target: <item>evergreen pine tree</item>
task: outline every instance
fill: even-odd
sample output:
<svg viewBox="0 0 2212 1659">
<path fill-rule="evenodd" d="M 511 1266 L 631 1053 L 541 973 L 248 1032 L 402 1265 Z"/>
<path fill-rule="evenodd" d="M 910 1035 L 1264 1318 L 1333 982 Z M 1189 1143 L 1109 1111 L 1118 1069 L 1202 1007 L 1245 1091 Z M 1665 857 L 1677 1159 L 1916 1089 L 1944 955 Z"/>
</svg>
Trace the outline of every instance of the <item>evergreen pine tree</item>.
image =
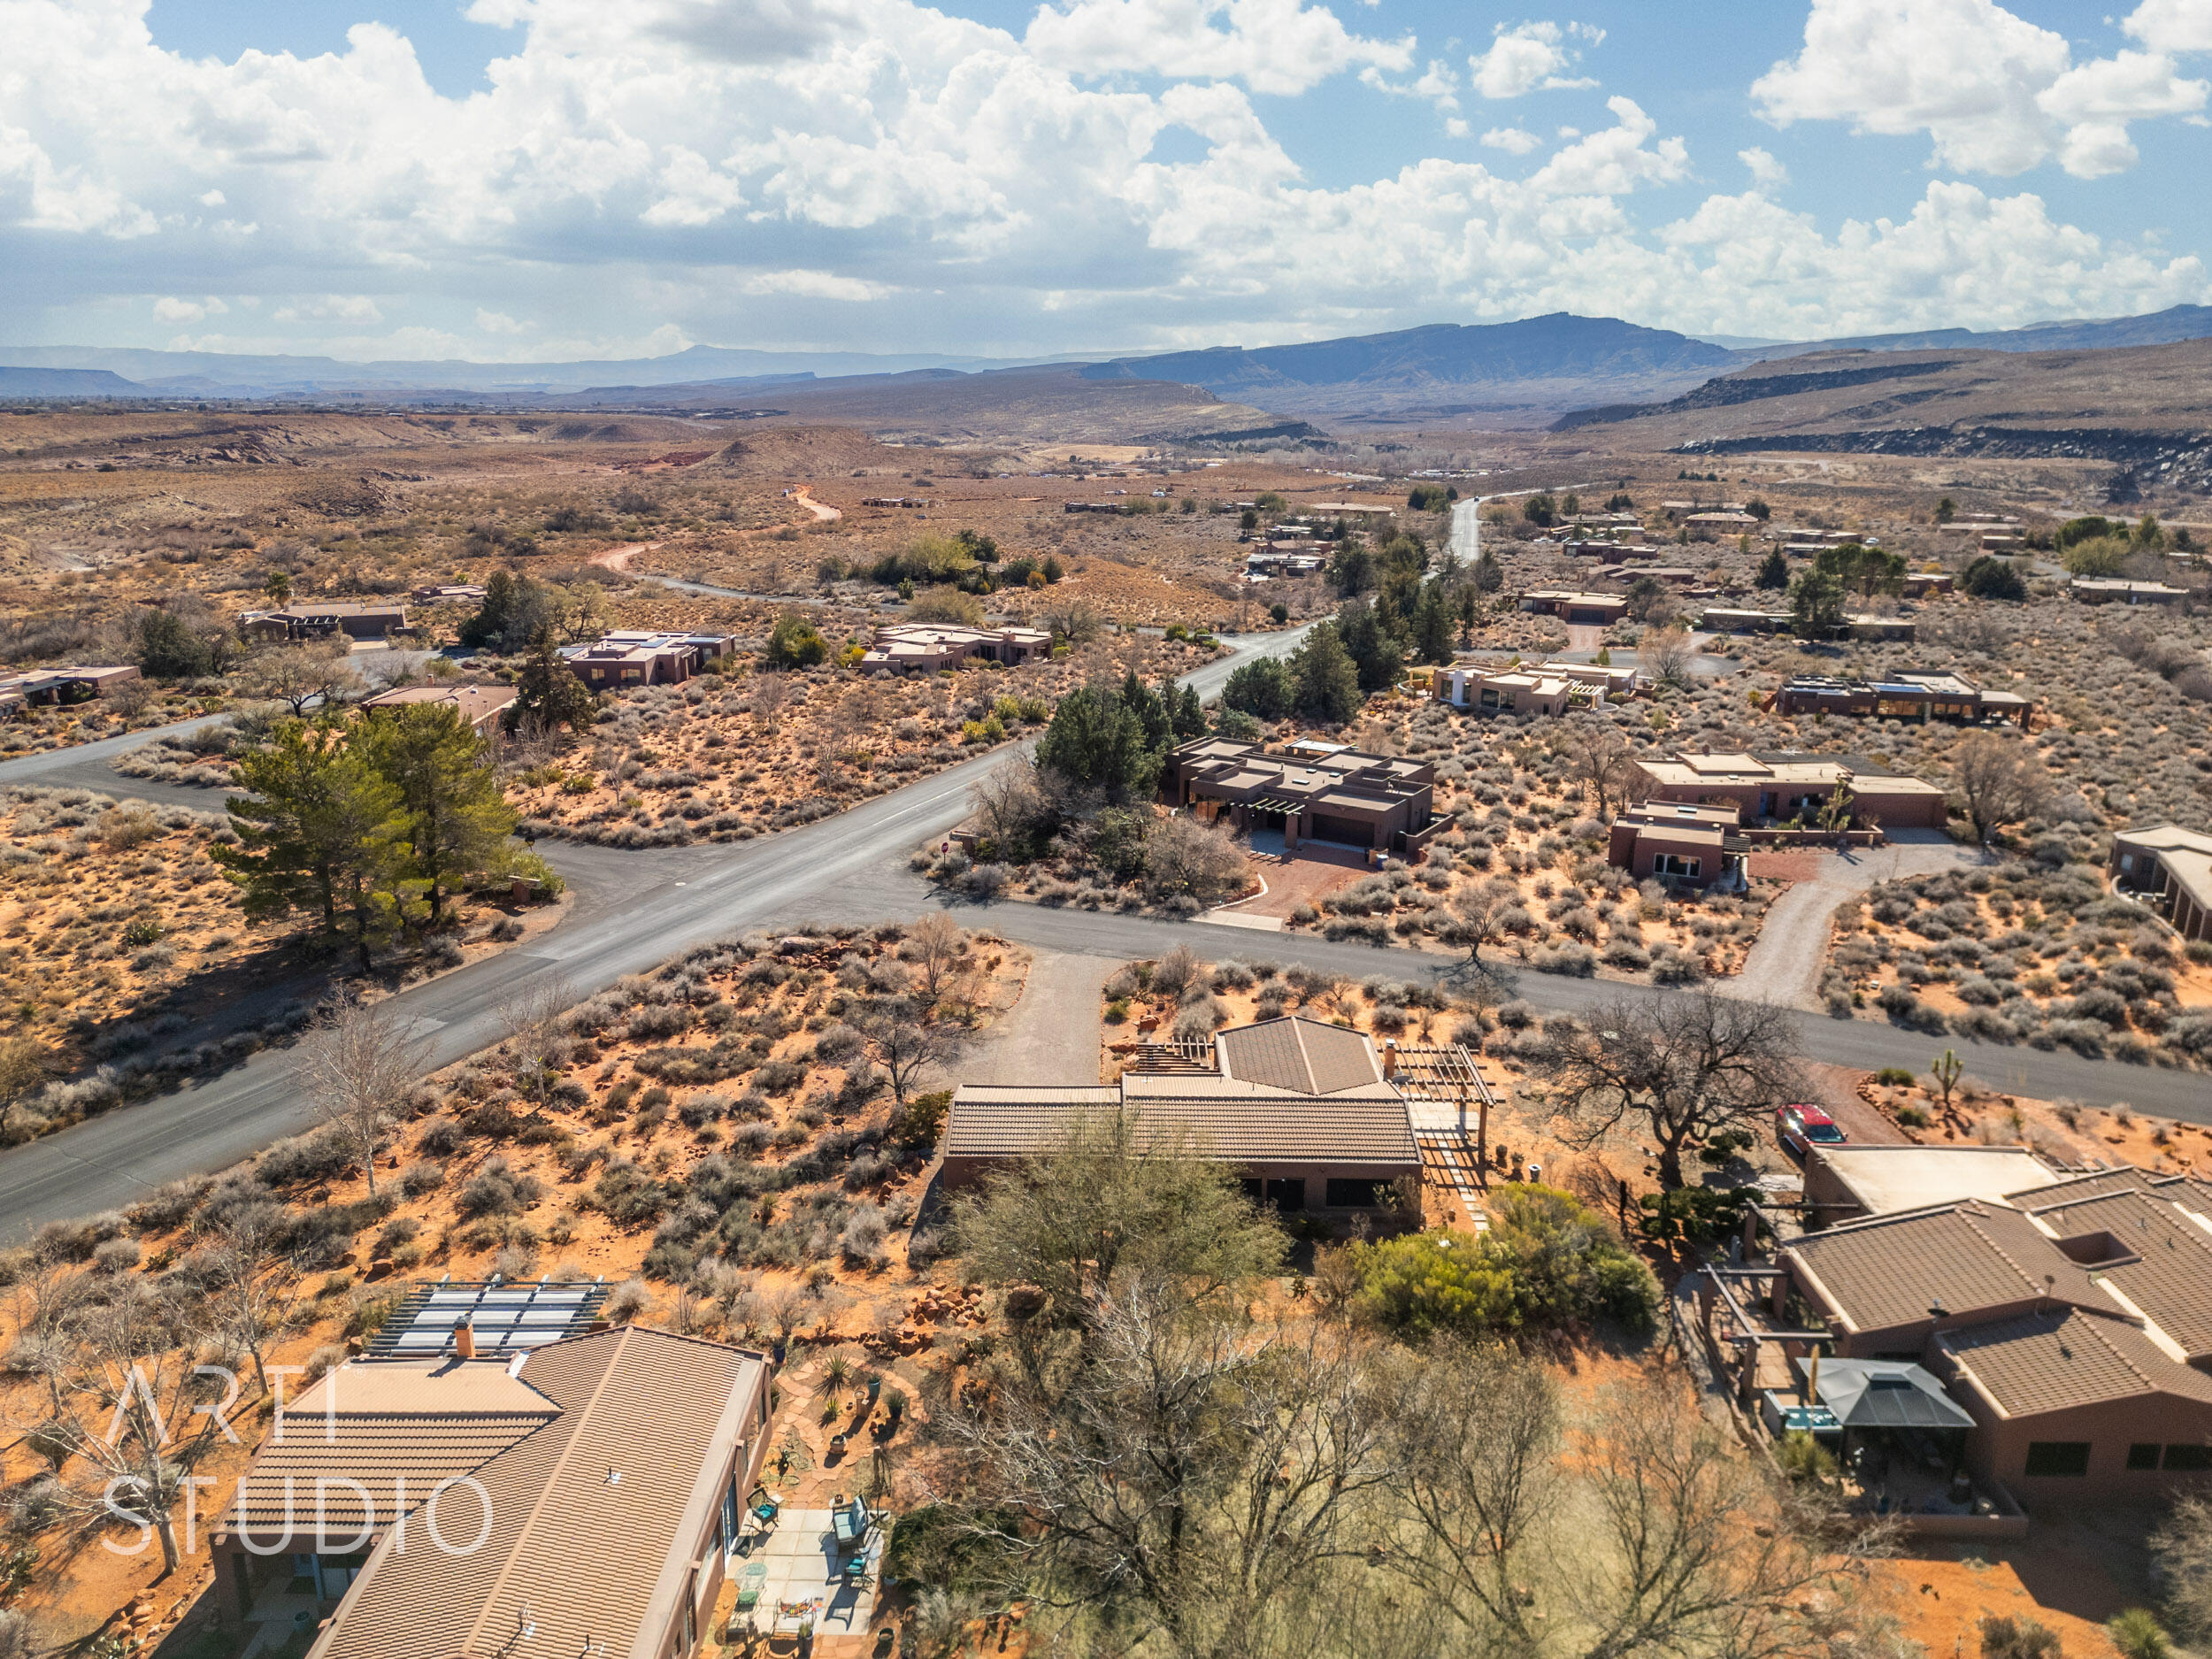
<svg viewBox="0 0 2212 1659">
<path fill-rule="evenodd" d="M 1291 669 L 1295 711 L 1304 717 L 1329 725 L 1342 725 L 1356 716 L 1363 703 L 1358 671 L 1338 634 L 1336 624 L 1325 621 L 1315 626 L 1293 657 Z"/>
<path fill-rule="evenodd" d="M 1755 579 L 1755 585 L 1759 589 L 1778 591 L 1788 588 L 1790 579 L 1786 559 L 1781 548 L 1776 547 L 1770 549 L 1759 567 Z"/>
<path fill-rule="evenodd" d="M 517 697 L 503 714 L 503 728 L 511 733 L 529 722 L 549 730 L 564 725 L 580 734 L 589 724 L 596 706 L 595 698 L 559 655 L 549 626 L 538 630 L 516 683 Z"/>
<path fill-rule="evenodd" d="M 363 722 L 355 737 L 376 771 L 396 788 L 401 800 L 412 875 L 423 883 L 433 926 L 442 918 L 445 898 L 465 876 L 496 867 L 518 818 L 506 802 L 485 744 L 449 704 L 411 704 Z"/>
</svg>

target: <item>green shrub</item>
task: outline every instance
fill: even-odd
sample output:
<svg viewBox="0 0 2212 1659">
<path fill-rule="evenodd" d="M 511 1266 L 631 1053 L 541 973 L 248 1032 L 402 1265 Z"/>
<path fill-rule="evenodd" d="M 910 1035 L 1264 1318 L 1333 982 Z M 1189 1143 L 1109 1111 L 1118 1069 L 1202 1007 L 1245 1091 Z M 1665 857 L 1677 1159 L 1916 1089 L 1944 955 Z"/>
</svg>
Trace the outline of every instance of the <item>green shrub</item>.
<svg viewBox="0 0 2212 1659">
<path fill-rule="evenodd" d="M 1799 1430 L 1787 1432 L 1775 1448 L 1776 1460 L 1786 1477 L 1794 1481 L 1808 1483 L 1825 1482 L 1834 1477 L 1838 1469 L 1837 1459 L 1809 1433 Z"/>
<path fill-rule="evenodd" d="M 895 1143 L 909 1149 L 933 1149 L 949 1109 L 951 1094 L 948 1089 L 917 1095 L 895 1117 L 889 1130 Z"/>
<path fill-rule="evenodd" d="M 1915 1074 L 1908 1068 L 1892 1066 L 1883 1068 L 1875 1075 L 1877 1083 L 1883 1086 L 1910 1087 L 1915 1080 Z"/>
<path fill-rule="evenodd" d="M 1439 1230 L 1354 1247 L 1353 1263 L 1359 1283 L 1357 1302 L 1367 1316 L 1387 1329 L 1417 1337 L 1443 1330 L 1472 1333 L 1606 1320 L 1639 1333 L 1652 1327 L 1660 1294 L 1649 1270 L 1621 1243 L 1601 1217 L 1563 1192 L 1534 1184 L 1498 1188 L 1491 1196 L 1491 1230 L 1479 1235 Z"/>
<path fill-rule="evenodd" d="M 2170 1650 L 2170 1638 L 2151 1613 L 2145 1609 L 2134 1608 L 2124 1610 L 2107 1622 L 2107 1632 L 2124 1659 L 2166 1659 Z"/>
</svg>

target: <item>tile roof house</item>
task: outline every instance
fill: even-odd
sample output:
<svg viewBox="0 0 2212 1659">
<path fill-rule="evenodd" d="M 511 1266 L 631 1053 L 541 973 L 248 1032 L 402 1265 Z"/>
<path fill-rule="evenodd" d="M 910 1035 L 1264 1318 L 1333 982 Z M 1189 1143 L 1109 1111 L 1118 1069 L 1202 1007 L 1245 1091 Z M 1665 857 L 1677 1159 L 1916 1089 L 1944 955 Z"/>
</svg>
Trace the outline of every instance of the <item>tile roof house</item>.
<svg viewBox="0 0 2212 1659">
<path fill-rule="evenodd" d="M 1210 737 L 1187 741 L 1172 750 L 1163 787 L 1171 803 L 1210 821 L 1225 819 L 1241 831 L 1281 831 L 1287 851 L 1305 842 L 1323 842 L 1373 851 L 1409 851 L 1445 825 L 1433 812 L 1433 766 L 1427 762 L 1363 752 L 1333 743 L 1299 741 L 1271 751 L 1257 743 Z"/>
<path fill-rule="evenodd" d="M 2052 1179 L 1993 1200 L 1977 1197 L 1847 1222 L 1783 1246 L 1777 1261 L 1831 1333 L 1839 1356 L 1921 1362 L 1940 1379 L 1977 1424 L 1967 1440 L 1967 1462 L 1982 1481 L 2004 1485 L 2030 1507 L 2077 1504 L 2086 1499 L 2147 1499 L 2212 1473 L 2212 1184 L 2119 1168 Z"/>
<path fill-rule="evenodd" d="M 311 1659 L 467 1659 L 519 1652 L 671 1659 L 696 1653 L 737 1534 L 740 1507 L 766 1457 L 771 1407 L 769 1364 L 759 1354 L 657 1331 L 623 1326 L 470 1357 L 460 1332 L 442 1356 L 353 1361 L 327 1374 L 287 1410 L 257 1454 L 215 1540 L 219 1611 L 241 1619 L 262 1579 L 306 1571 L 337 1604 L 309 1650 Z"/>
<path fill-rule="evenodd" d="M 1087 1116 L 1125 1115 L 1136 1145 L 1148 1148 L 1185 1143 L 1197 1154 L 1236 1164 L 1249 1190 L 1288 1210 L 1367 1210 L 1380 1204 L 1390 1182 L 1419 1176 L 1421 1162 L 1407 1104 L 1366 1035 L 1352 1030 L 1290 1016 L 1216 1033 L 1210 1066 L 1129 1071 L 1111 1085 L 963 1085 L 955 1091 L 945 1133 L 942 1180 L 949 1188 L 969 1184 L 1000 1164 L 1049 1152 Z"/>
<path fill-rule="evenodd" d="M 2183 938 L 2194 941 L 2212 937 L 2212 835 L 2170 825 L 2116 833 L 2108 867 L 2119 884 L 2158 910 Z"/>
</svg>

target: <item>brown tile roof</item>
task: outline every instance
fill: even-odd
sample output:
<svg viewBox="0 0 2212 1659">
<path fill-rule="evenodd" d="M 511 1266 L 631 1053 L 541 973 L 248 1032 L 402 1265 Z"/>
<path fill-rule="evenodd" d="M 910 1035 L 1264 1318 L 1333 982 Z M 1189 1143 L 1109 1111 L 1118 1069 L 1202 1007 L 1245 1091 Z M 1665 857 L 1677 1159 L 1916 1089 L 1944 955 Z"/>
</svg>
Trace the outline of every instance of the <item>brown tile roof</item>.
<svg viewBox="0 0 2212 1659">
<path fill-rule="evenodd" d="M 1367 1039 L 1359 1032 L 1295 1017 L 1287 1017 L 1225 1031 L 1217 1035 L 1216 1043 L 1225 1072 L 1234 1079 L 1309 1094 L 1331 1094 L 1381 1082 L 1382 1073 Z"/>
<path fill-rule="evenodd" d="M 273 1430 L 236 1493 L 227 1524 L 247 1529 L 256 1548 L 274 1549 L 287 1534 L 299 1538 L 298 1548 L 314 1548 L 317 1532 L 334 1547 L 357 1538 L 365 1519 L 362 1498 L 349 1486 L 327 1486 L 319 1525 L 315 1494 L 317 1477 L 344 1477 L 366 1487 L 374 1515 L 386 1523 L 420 1506 L 442 1479 L 469 1474 L 557 1417 L 560 1410 L 550 1399 L 509 1374 L 503 1365 L 448 1361 L 342 1366 L 286 1409 L 280 1442 Z"/>
<path fill-rule="evenodd" d="M 1943 1332 L 1939 1340 L 2008 1417 L 2019 1417 L 2162 1392 L 2212 1404 L 2212 1377 L 2175 1362 L 2134 1326 L 2123 1320 L 2076 1310 L 2025 1316 L 1977 1327 Z"/>
<path fill-rule="evenodd" d="M 2138 1189 L 2084 1197 L 2059 1204 L 2037 1202 L 2031 1212 L 2066 1239 L 2100 1233 L 2109 1234 L 2121 1249 L 2137 1259 L 2092 1266 L 2193 1358 L 2212 1355 L 2212 1232 L 2198 1225 L 2170 1201 Z"/>
<path fill-rule="evenodd" d="M 695 1548 L 721 1497 L 723 1472 L 741 1442 L 761 1432 L 756 1410 L 766 1386 L 763 1362 L 738 1348 L 626 1326 L 537 1348 L 523 1362 L 522 1375 L 560 1414 L 474 1472 L 489 1502 L 490 1527 L 480 1548 L 467 1555 L 447 1554 L 415 1528 L 403 1553 L 387 1537 L 310 1653 L 313 1659 L 444 1659 L 510 1652 L 525 1614 L 536 1627 L 529 1651 L 573 1655 L 602 1642 L 608 1655 L 656 1655 L 675 1614 Z M 464 1488 L 442 1505 L 440 1532 L 460 1546 L 472 1539 L 485 1511 Z"/>
<path fill-rule="evenodd" d="M 1393 1091 L 1315 1099 L 1256 1090 L 1233 1093 L 1202 1087 L 1209 1079 L 1164 1075 L 1143 1080 L 1150 1086 L 1126 1103 L 1140 1146 L 1158 1146 L 1185 1136 L 1207 1156 L 1238 1164 L 1296 1164 L 1419 1167 L 1419 1156 L 1405 1106 Z M 1121 1104 L 1114 1090 L 1100 1089 L 1102 1099 L 1068 1102 L 1047 1098 L 1073 1091 L 963 1087 L 953 1102 L 945 1142 L 947 1156 L 1023 1156 L 1048 1151 L 1064 1141 L 1079 1110 L 1114 1110 Z"/>
<path fill-rule="evenodd" d="M 1839 1315 L 1854 1330 L 1867 1331 L 1923 1323 L 1938 1298 L 1953 1318 L 2047 1296 L 2054 1301 L 2117 1312 L 2084 1272 L 2018 1210 L 1970 1202 L 1855 1222 L 1798 1240 L 1788 1248 L 1826 1290 Z"/>
</svg>

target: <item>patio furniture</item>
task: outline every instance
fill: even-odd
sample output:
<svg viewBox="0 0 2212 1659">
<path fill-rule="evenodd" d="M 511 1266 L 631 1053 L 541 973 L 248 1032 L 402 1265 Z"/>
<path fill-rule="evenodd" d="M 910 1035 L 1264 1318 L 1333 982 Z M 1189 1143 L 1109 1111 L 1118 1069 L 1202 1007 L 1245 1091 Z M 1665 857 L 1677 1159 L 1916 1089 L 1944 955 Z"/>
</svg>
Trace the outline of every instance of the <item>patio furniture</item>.
<svg viewBox="0 0 2212 1659">
<path fill-rule="evenodd" d="M 741 1609 L 749 1609 L 757 1606 L 765 1582 L 767 1569 L 765 1562 L 749 1562 L 741 1572 L 735 1606 Z"/>
<path fill-rule="evenodd" d="M 775 1525 L 780 1511 L 780 1499 L 763 1486 L 757 1486 L 748 1497 L 748 1508 L 754 1519 L 765 1527 Z"/>
<path fill-rule="evenodd" d="M 848 1502 L 841 1501 L 833 1512 L 833 1521 L 835 1538 L 840 1546 L 849 1546 L 864 1540 L 872 1519 L 864 1503 L 856 1499 Z"/>
</svg>

